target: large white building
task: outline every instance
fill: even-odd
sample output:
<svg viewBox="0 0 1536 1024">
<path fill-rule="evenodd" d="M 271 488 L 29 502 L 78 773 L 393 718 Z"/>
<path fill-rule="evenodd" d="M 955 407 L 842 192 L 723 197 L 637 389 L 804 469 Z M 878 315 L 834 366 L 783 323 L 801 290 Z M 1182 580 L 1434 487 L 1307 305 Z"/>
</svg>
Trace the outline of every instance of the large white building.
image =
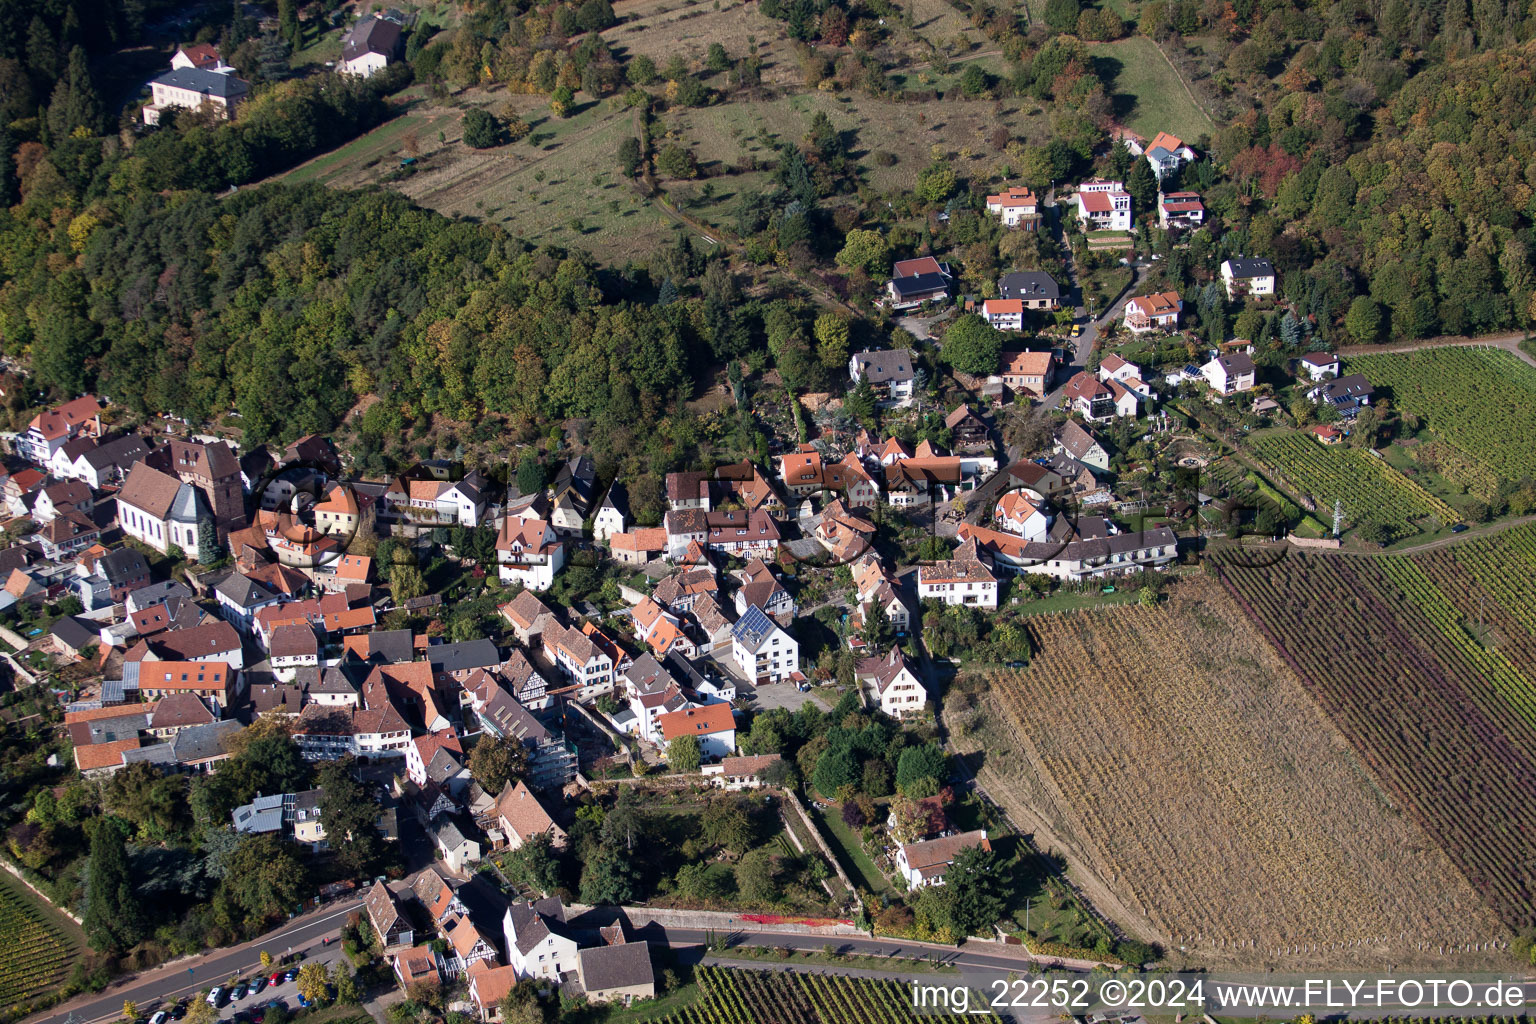
<svg viewBox="0 0 1536 1024">
<path fill-rule="evenodd" d="M 503 520 L 497 543 L 499 577 L 503 583 L 522 583 L 528 590 L 545 591 L 552 585 L 554 577 L 564 566 L 565 546 L 548 523 L 538 519 L 523 520 L 509 516 Z"/>
<path fill-rule="evenodd" d="M 1220 267 L 1220 273 L 1229 301 L 1248 296 L 1263 298 L 1275 296 L 1276 290 L 1276 276 L 1272 263 L 1267 259 L 1238 256 L 1224 261 Z"/>
<path fill-rule="evenodd" d="M 158 124 L 162 112 L 168 108 L 195 110 L 206 109 L 222 120 L 233 119 L 238 107 L 249 95 L 249 84 L 233 75 L 233 68 L 223 67 L 218 70 L 194 67 L 172 69 L 150 82 L 152 101 L 142 111 L 143 121 L 149 125 Z"/>
<path fill-rule="evenodd" d="M 732 633 L 732 656 L 745 678 L 756 683 L 785 681 L 799 673 L 799 642 L 775 623 L 761 607 L 751 606 L 737 623 Z"/>
<path fill-rule="evenodd" d="M 368 15 L 359 20 L 346 35 L 343 41 L 341 71 L 346 74 L 362 77 L 368 77 L 386 67 L 397 51 L 401 35 L 401 26 L 393 21 L 373 15 Z"/>
</svg>

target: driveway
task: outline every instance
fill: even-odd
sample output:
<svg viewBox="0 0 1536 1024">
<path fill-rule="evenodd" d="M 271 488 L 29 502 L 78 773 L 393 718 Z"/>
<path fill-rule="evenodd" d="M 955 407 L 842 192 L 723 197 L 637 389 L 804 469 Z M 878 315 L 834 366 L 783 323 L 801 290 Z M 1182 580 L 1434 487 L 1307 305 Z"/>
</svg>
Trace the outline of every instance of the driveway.
<svg viewBox="0 0 1536 1024">
<path fill-rule="evenodd" d="M 932 340 L 931 326 L 948 316 L 948 312 L 939 314 L 927 316 L 906 315 L 897 318 L 897 325 L 919 340 Z"/>
<path fill-rule="evenodd" d="M 796 685 L 788 683 L 774 683 L 756 687 L 744 684 L 739 685 L 739 693 L 744 696 L 749 693 L 755 694 L 754 711 L 764 711 L 774 708 L 784 708 L 792 712 L 796 711 L 807 704 L 813 704 L 824 710 L 829 710 L 832 705 L 826 697 L 822 695 L 820 687 L 813 687 L 809 692 L 801 692 Z"/>
</svg>

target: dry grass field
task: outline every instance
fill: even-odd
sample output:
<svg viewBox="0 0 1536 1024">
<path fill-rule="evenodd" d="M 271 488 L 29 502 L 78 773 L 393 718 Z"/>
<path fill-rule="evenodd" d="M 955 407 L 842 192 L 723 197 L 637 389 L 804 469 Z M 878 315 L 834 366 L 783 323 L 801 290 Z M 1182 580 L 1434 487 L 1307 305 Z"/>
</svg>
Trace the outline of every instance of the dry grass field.
<svg viewBox="0 0 1536 1024">
<path fill-rule="evenodd" d="M 984 751 L 978 779 L 1040 846 L 1062 852 L 1089 894 L 1108 914 L 1179 956 L 1256 966 L 1449 964 L 1476 946 L 1504 939 L 1508 934 L 1437 845 L 1391 802 L 1296 678 L 1218 584 L 1188 578 L 1155 610 L 1136 606 L 1035 617 L 1028 625 L 1039 653 L 1025 671 L 996 673 L 977 706 L 946 713 L 961 749 Z"/>
<path fill-rule="evenodd" d="M 710 44 L 719 42 L 733 59 L 747 55 L 749 39 L 756 42 L 759 57 L 763 60 L 762 79 L 766 86 L 793 84 L 801 80 L 793 48 L 784 35 L 783 24 L 759 14 L 757 3 L 747 0 L 627 0 L 613 5 L 622 22 L 603 31 L 603 38 L 622 60 L 637 55 L 649 56 L 659 68 L 679 53 L 696 68 L 700 67 Z"/>
</svg>

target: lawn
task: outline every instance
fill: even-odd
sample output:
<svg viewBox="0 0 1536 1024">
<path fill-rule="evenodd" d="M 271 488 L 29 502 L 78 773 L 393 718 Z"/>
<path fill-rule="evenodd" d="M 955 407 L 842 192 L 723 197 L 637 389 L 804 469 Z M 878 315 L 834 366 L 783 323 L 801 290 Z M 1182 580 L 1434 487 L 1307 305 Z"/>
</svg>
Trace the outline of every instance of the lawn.
<svg viewBox="0 0 1536 1024">
<path fill-rule="evenodd" d="M 1150 139 L 1159 131 L 1168 131 L 1190 141 L 1215 129 L 1208 115 L 1193 102 L 1176 72 L 1160 53 L 1154 41 L 1141 34 L 1118 41 L 1088 45 L 1100 75 L 1109 81 L 1118 119 L 1143 137 Z"/>
<path fill-rule="evenodd" d="M 889 879 L 878 869 L 864 848 L 862 842 L 842 821 L 839 815 L 817 804 L 810 804 L 808 811 L 848 876 L 860 890 L 878 893 L 891 889 Z"/>
</svg>

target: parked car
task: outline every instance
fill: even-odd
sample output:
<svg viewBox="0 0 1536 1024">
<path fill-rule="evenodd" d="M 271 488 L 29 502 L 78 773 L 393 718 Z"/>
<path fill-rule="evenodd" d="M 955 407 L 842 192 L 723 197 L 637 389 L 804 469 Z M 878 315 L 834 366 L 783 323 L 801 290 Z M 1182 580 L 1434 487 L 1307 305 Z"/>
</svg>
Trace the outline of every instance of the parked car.
<svg viewBox="0 0 1536 1024">
<path fill-rule="evenodd" d="M 274 971 L 267 980 L 269 984 L 275 986 L 281 984 L 285 979 L 285 972 L 281 971 Z"/>
<path fill-rule="evenodd" d="M 186 1016 L 188 1005 L 187 1000 L 182 1000 L 174 1005 L 170 1010 L 170 1016 L 172 1021 L 180 1021 Z"/>
<path fill-rule="evenodd" d="M 160 1010 L 151 1016 L 149 1020 L 149 1024 L 165 1024 L 169 1017 L 169 1013 L 165 1010 Z"/>
<path fill-rule="evenodd" d="M 286 981 L 291 982 L 296 981 L 299 973 L 298 968 L 290 968 L 284 975 Z"/>
<path fill-rule="evenodd" d="M 249 986 L 244 982 L 237 984 L 232 993 L 232 999 L 236 1001 L 243 999 L 249 993 Z"/>
<path fill-rule="evenodd" d="M 267 978 L 259 975 L 250 981 L 250 991 L 253 995 L 261 992 L 267 986 Z"/>
<path fill-rule="evenodd" d="M 1467 531 L 1469 528 L 1468 524 L 1464 523 L 1456 523 L 1451 529 L 1451 533 L 1461 533 Z"/>
<path fill-rule="evenodd" d="M 206 1000 L 209 1005 L 216 1008 L 221 1007 L 224 1001 L 225 991 L 221 986 L 215 986 L 207 995 Z"/>
<path fill-rule="evenodd" d="M 310 1007 L 311 1003 L 301 991 L 297 996 L 300 1007 Z"/>
</svg>

